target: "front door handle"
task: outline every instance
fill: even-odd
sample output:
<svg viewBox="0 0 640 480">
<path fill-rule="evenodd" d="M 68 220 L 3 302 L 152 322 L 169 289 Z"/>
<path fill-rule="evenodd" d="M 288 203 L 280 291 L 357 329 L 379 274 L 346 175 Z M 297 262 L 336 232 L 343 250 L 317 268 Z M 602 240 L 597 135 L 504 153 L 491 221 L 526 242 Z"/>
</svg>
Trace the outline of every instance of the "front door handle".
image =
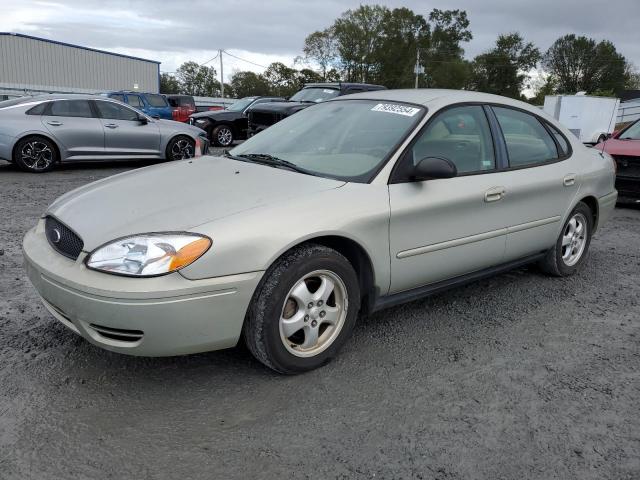
<svg viewBox="0 0 640 480">
<path fill-rule="evenodd" d="M 111 123 L 103 125 L 108 128 L 114 129 L 118 127 L 118 125 L 116 124 Z"/>
<path fill-rule="evenodd" d="M 503 187 L 493 187 L 485 192 L 484 201 L 488 203 L 498 201 L 504 197 L 506 193 L 506 189 Z"/>
<path fill-rule="evenodd" d="M 52 126 L 59 126 L 63 125 L 63 123 L 58 121 L 49 121 L 46 123 Z"/>
<path fill-rule="evenodd" d="M 563 183 L 565 187 L 573 186 L 575 184 L 576 176 L 575 174 L 569 174 L 565 176 L 563 180 Z"/>
</svg>

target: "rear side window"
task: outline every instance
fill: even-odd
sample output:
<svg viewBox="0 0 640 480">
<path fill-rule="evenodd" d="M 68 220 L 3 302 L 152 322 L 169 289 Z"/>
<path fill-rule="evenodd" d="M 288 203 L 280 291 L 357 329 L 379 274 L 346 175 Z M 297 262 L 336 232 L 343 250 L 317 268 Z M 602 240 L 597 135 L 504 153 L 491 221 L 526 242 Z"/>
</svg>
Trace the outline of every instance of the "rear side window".
<svg viewBox="0 0 640 480">
<path fill-rule="evenodd" d="M 132 106 L 138 108 L 144 107 L 141 98 L 137 95 L 128 95 L 127 98 L 127 103 Z"/>
<path fill-rule="evenodd" d="M 122 105 L 113 102 L 105 101 L 96 101 L 95 103 L 101 118 L 107 119 L 122 120 L 137 121 L 139 117 L 138 113 L 131 109 Z"/>
<path fill-rule="evenodd" d="M 26 114 L 31 115 L 42 115 L 48 105 L 48 102 L 43 102 L 33 107 L 26 112 Z"/>
<path fill-rule="evenodd" d="M 115 94 L 108 96 L 111 98 L 120 101 L 124 103 L 125 102 L 125 98 L 124 95 L 120 94 Z"/>
<path fill-rule="evenodd" d="M 558 158 L 558 152 L 554 140 L 536 117 L 518 110 L 499 107 L 492 107 L 500 125 L 505 140 L 510 166 L 515 167 L 527 166 L 552 161 Z"/>
<path fill-rule="evenodd" d="M 94 117 L 89 102 L 86 100 L 59 100 L 51 103 L 51 107 L 49 110 L 48 115 L 54 116 L 75 117 L 80 117 L 87 118 Z"/>
<path fill-rule="evenodd" d="M 168 105 L 167 101 L 166 100 L 163 96 L 154 94 L 149 94 L 151 95 L 146 95 L 147 100 L 150 106 L 155 107 L 167 107 Z"/>
</svg>

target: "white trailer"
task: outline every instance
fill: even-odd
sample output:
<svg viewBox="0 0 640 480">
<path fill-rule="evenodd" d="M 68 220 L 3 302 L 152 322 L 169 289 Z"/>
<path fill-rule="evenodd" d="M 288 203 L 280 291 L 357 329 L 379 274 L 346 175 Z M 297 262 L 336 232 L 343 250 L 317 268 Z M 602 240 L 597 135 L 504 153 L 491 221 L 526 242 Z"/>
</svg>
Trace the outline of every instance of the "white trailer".
<svg viewBox="0 0 640 480">
<path fill-rule="evenodd" d="M 562 95 L 546 96 L 543 109 L 547 113 L 556 119 L 578 137 L 581 142 L 593 144 L 603 140 L 614 131 L 620 100 L 616 98 L 591 96 L 581 94 L 575 95 Z"/>
</svg>

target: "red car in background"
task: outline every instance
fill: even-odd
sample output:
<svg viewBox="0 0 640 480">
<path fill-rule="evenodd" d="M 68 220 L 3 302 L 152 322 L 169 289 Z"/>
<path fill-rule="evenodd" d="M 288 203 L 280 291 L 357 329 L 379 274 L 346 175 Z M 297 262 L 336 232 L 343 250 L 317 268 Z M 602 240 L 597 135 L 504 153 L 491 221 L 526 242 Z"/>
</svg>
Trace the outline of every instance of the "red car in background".
<svg viewBox="0 0 640 480">
<path fill-rule="evenodd" d="M 613 157 L 616 162 L 617 167 L 616 186 L 619 195 L 618 202 L 630 202 L 640 204 L 640 119 L 617 132 L 613 133 L 612 137 L 594 147 L 597 149 L 602 149 Z"/>
<path fill-rule="evenodd" d="M 165 96 L 169 104 L 172 108 L 173 114 L 173 120 L 181 122 L 188 122 L 190 115 L 196 112 L 196 106 L 194 98 L 189 95 L 181 95 L 167 94 Z"/>
</svg>

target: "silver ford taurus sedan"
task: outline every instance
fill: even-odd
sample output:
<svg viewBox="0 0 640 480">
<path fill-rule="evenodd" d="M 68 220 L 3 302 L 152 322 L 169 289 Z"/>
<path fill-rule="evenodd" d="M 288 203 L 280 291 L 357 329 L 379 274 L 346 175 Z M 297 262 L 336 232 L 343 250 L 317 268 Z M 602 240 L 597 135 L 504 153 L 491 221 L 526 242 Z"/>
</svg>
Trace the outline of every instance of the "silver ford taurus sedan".
<svg viewBox="0 0 640 480">
<path fill-rule="evenodd" d="M 39 173 L 50 170 L 60 162 L 131 159 L 159 159 L 176 160 L 198 156 L 208 145 L 206 133 L 198 128 L 174 121 L 153 119 L 142 112 L 116 100 L 99 96 L 67 94 L 26 97 L 0 102 L 0 158 L 12 162 L 25 171 Z"/>
<path fill-rule="evenodd" d="M 150 356 L 179 355 L 235 346 L 242 335 L 252 353 L 266 365 L 281 373 L 297 373 L 321 366 L 336 354 L 352 332 L 359 313 L 364 314 L 535 261 L 552 276 L 573 275 L 586 260 L 592 235 L 608 219 L 616 203 L 614 164 L 610 156 L 583 146 L 570 132 L 540 110 L 515 100 L 474 92 L 435 90 L 375 91 L 343 97 L 311 107 L 281 122 L 220 157 L 209 156 L 149 167 L 104 179 L 72 191 L 55 201 L 23 241 L 28 274 L 52 316 L 93 344 L 116 352 Z"/>
</svg>

